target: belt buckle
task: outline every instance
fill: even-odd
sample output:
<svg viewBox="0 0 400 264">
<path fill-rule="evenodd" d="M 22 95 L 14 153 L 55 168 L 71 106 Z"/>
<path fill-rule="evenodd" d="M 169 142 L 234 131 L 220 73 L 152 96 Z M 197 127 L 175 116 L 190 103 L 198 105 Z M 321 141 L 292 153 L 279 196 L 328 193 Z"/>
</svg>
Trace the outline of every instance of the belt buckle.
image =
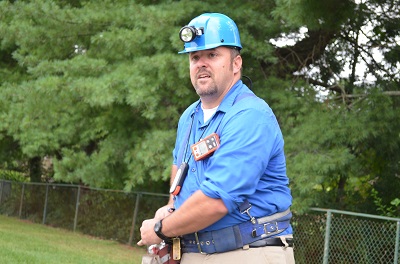
<svg viewBox="0 0 400 264">
<path fill-rule="evenodd" d="M 194 233 L 196 241 L 196 242 L 199 252 L 200 253 L 204 255 L 208 254 L 207 253 L 203 252 L 202 251 L 200 244 L 200 243 L 197 232 Z"/>
<path fill-rule="evenodd" d="M 267 226 L 270 226 L 274 224 L 269 222 L 267 223 L 265 223 L 264 226 L 264 230 L 265 234 L 268 234 L 275 233 L 279 230 L 278 223 L 278 222 L 273 223 L 275 224 L 274 228 L 275 226 L 275 230 L 271 231 L 268 230 Z"/>
</svg>

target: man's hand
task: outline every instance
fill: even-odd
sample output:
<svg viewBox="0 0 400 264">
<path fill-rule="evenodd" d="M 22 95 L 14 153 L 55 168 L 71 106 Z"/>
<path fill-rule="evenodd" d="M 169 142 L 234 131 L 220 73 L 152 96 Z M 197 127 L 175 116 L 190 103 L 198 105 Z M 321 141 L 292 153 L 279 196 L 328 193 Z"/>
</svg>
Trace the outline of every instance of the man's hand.
<svg viewBox="0 0 400 264">
<path fill-rule="evenodd" d="M 157 221 L 159 221 L 160 220 L 153 218 L 155 219 L 150 219 L 144 220 L 140 229 L 141 235 L 141 240 L 136 244 L 140 246 L 147 245 L 157 244 L 161 243 L 162 240 L 158 237 L 154 231 L 154 226 Z"/>
</svg>

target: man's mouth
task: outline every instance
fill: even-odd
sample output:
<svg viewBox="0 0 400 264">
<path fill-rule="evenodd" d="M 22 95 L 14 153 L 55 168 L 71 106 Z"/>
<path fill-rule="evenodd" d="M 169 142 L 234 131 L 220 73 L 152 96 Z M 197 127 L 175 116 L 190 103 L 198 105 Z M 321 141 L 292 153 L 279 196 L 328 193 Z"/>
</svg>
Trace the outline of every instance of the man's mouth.
<svg viewBox="0 0 400 264">
<path fill-rule="evenodd" d="M 206 72 L 201 72 L 203 73 L 198 73 L 197 76 L 198 79 L 204 79 L 209 78 L 212 76 L 210 74 Z"/>
</svg>

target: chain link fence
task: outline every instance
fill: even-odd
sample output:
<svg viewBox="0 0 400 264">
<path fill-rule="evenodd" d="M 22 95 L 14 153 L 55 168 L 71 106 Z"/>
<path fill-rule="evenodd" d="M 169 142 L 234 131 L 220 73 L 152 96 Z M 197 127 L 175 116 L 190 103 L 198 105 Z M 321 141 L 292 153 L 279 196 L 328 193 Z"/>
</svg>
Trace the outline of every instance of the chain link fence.
<svg viewBox="0 0 400 264">
<path fill-rule="evenodd" d="M 141 222 L 145 219 L 152 218 L 156 209 L 166 204 L 169 195 L 141 192 L 128 192 L 90 188 L 76 185 L 33 183 L 24 183 L 0 180 L 0 214 L 26 219 L 35 222 L 80 232 L 102 238 L 116 240 L 133 246 L 139 239 Z M 306 214 L 293 216 L 292 223 L 294 231 L 296 263 L 301 264 L 323 263 L 340 264 L 346 263 L 387 264 L 391 263 L 399 264 L 400 218 L 393 218 L 341 211 L 313 208 Z"/>
<path fill-rule="evenodd" d="M 344 211 L 312 208 L 309 213 L 300 216 L 294 217 L 293 226 L 295 233 L 295 249 L 296 263 L 307 263 L 340 264 L 347 263 L 351 264 L 355 263 L 360 264 L 400 264 L 399 256 L 400 224 L 400 218 L 394 218 L 372 215 L 348 212 Z"/>
<path fill-rule="evenodd" d="M 139 229 L 143 220 L 154 217 L 155 209 L 165 205 L 168 201 L 169 195 L 141 192 L 127 192 L 112 190 L 89 188 L 77 185 L 59 184 L 31 183 L 23 183 L 0 180 L 0 214 L 26 219 L 36 223 L 40 223 L 83 233 L 106 239 L 114 240 L 131 245 L 135 244 L 140 236 Z"/>
</svg>

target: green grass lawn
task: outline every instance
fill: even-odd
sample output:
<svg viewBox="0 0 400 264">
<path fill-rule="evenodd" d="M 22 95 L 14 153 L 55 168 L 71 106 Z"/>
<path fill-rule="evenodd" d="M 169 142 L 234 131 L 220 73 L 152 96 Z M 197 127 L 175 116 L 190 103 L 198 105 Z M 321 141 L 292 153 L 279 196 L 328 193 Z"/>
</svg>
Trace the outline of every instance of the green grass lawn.
<svg viewBox="0 0 400 264">
<path fill-rule="evenodd" d="M 103 240 L 80 234 L 39 224 L 35 224 L 15 218 L 7 217 L 0 214 L 0 263 L 4 264 L 23 263 L 27 263 L 31 264 L 42 263 L 50 264 L 55 263 L 83 263 L 87 264 L 92 263 L 117 263 L 121 264 L 125 263 L 136 264 L 140 264 L 142 255 L 145 254 L 145 249 L 126 246 L 114 241 Z"/>
</svg>

